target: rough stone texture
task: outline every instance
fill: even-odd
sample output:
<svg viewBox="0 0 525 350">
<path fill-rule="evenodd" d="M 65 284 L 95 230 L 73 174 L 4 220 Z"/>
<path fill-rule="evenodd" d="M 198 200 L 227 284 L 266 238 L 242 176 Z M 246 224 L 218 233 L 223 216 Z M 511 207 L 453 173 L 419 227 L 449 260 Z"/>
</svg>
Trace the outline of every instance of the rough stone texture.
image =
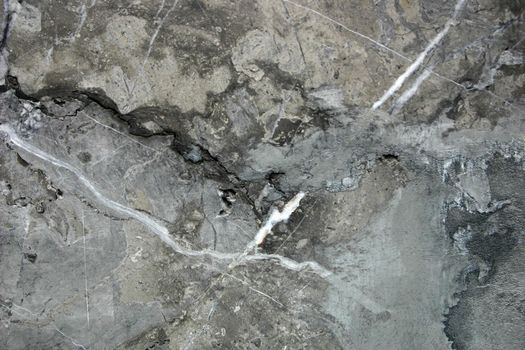
<svg viewBox="0 0 525 350">
<path fill-rule="evenodd" d="M 524 0 L 317 0 L 4 0 L 1 10 L 0 73 L 3 84 L 0 89 L 0 349 L 484 349 L 519 350 L 525 348 L 525 36 Z M 256 246 L 256 235 L 275 211 L 287 209 L 300 191 L 306 195 L 286 221 L 270 223 L 273 231 Z"/>
</svg>

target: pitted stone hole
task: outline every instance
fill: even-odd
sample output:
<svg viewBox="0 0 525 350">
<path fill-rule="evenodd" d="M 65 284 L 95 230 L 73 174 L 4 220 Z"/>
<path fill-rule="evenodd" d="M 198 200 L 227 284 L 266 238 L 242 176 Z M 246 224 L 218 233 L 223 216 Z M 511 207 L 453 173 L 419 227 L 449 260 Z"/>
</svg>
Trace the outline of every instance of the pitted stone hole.
<svg viewBox="0 0 525 350">
<path fill-rule="evenodd" d="M 266 176 L 266 178 L 269 184 L 274 188 L 279 191 L 280 191 L 280 183 L 281 179 L 285 176 L 285 173 L 284 172 L 276 171 L 270 171 Z"/>
<path fill-rule="evenodd" d="M 52 101 L 56 104 L 60 106 L 64 106 L 66 103 L 67 102 L 60 98 L 53 98 Z"/>
<path fill-rule="evenodd" d="M 232 189 L 218 189 L 217 192 L 219 196 L 221 199 L 221 204 L 222 208 L 219 212 L 218 216 L 227 216 L 231 214 L 232 210 L 233 204 L 236 200 L 236 191 Z"/>
<path fill-rule="evenodd" d="M 392 153 L 384 153 L 386 154 L 382 154 L 379 158 L 379 160 L 384 161 L 399 161 L 399 155 Z"/>
</svg>

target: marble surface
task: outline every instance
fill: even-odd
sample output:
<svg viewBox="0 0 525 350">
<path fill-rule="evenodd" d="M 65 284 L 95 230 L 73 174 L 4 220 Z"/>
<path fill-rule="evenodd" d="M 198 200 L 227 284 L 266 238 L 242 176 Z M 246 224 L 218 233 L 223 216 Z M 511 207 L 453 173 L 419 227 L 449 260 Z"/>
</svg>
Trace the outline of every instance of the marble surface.
<svg viewBox="0 0 525 350">
<path fill-rule="evenodd" d="M 122 0 L 3 0 L 0 62 L 0 349 L 437 349 L 484 349 L 519 350 L 525 348 L 525 27 L 523 0 Z"/>
</svg>

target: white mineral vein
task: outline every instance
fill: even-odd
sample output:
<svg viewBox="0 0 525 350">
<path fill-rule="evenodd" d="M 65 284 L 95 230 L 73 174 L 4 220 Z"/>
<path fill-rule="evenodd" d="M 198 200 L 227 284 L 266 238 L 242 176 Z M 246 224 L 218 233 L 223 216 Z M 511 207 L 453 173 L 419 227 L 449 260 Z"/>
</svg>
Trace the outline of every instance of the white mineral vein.
<svg viewBox="0 0 525 350">
<path fill-rule="evenodd" d="M 402 95 L 398 98 L 394 104 L 394 108 L 396 112 L 397 111 L 401 109 L 416 93 L 423 82 L 430 76 L 431 72 L 430 70 L 424 70 L 418 77 L 414 82 L 409 89 L 404 91 Z"/>
<path fill-rule="evenodd" d="M 279 223 L 288 221 L 291 215 L 300 205 L 300 201 L 304 198 L 305 194 L 304 192 L 299 192 L 285 205 L 282 211 L 276 210 L 278 209 L 273 209 L 270 216 L 266 222 L 265 225 L 260 228 L 255 237 L 255 238 L 249 246 L 253 248 L 263 243 L 266 237 L 270 234 L 273 227 Z"/>
<path fill-rule="evenodd" d="M 311 268 L 314 272 L 323 276 L 327 276 L 330 272 L 314 262 L 298 262 L 282 256 L 273 254 L 265 254 L 247 255 L 246 251 L 242 253 L 223 253 L 207 249 L 199 250 L 193 250 L 184 248 L 172 239 L 167 228 L 148 215 L 140 211 L 123 205 L 107 197 L 101 193 L 79 169 L 45 152 L 31 144 L 21 139 L 10 126 L 3 123 L 0 127 L 0 132 L 6 133 L 12 143 L 19 148 L 57 167 L 66 169 L 74 174 L 78 179 L 96 198 L 101 204 L 108 208 L 113 210 L 126 217 L 132 218 L 140 222 L 156 235 L 176 252 L 183 255 L 196 257 L 203 256 L 209 256 L 217 259 L 242 261 L 269 260 L 277 261 L 282 266 L 288 269 L 299 271 L 305 268 Z M 253 247 L 253 244 L 259 244 L 270 232 L 272 227 L 279 222 L 286 221 L 297 208 L 301 200 L 304 196 L 304 192 L 300 192 L 288 203 L 285 206 L 282 212 L 274 210 L 266 223 L 258 232 L 255 239 L 250 243 L 248 247 Z"/>
<path fill-rule="evenodd" d="M 420 67 L 429 53 L 438 45 L 448 32 L 451 27 L 455 22 L 458 14 L 463 6 L 463 5 L 466 0 L 459 0 L 456 5 L 454 13 L 451 19 L 447 21 L 444 27 L 430 43 L 426 47 L 424 50 L 402 75 L 398 77 L 391 87 L 386 91 L 380 99 L 373 104 L 372 109 L 376 109 L 378 108 L 395 93 L 401 88 L 405 81 L 407 79 Z"/>
</svg>

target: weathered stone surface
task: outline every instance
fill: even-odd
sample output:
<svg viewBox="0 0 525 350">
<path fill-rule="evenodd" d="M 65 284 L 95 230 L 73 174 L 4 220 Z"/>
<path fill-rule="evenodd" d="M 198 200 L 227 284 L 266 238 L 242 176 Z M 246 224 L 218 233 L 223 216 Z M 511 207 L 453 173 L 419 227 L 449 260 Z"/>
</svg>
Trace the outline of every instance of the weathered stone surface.
<svg viewBox="0 0 525 350">
<path fill-rule="evenodd" d="M 337 0 L 154 0 L 4 0 L 1 8 L 2 30 L 0 45 L 0 191 L 0 349 L 525 349 L 525 93 L 523 1 Z"/>
</svg>

